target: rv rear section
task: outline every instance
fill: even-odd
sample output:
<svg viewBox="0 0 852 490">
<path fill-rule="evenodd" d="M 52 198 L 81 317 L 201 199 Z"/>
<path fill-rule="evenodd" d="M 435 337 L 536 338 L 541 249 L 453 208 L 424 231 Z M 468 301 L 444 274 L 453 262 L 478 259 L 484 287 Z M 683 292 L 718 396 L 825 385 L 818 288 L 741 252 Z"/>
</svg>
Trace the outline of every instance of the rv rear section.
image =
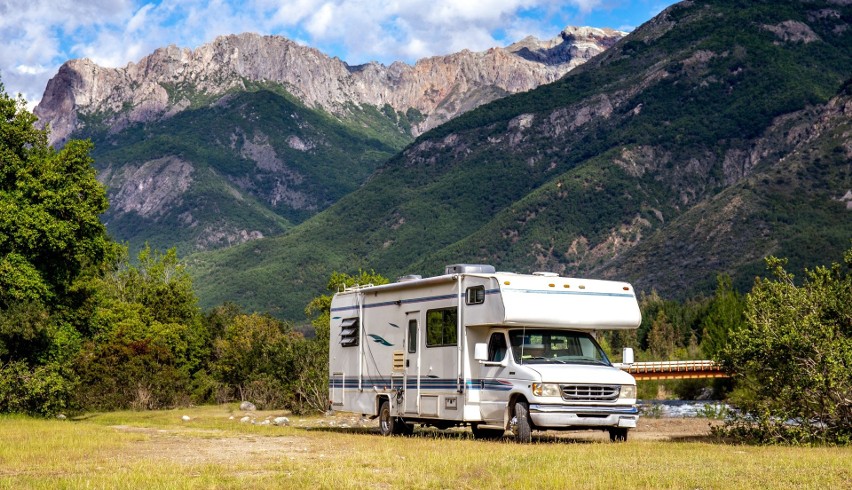
<svg viewBox="0 0 852 490">
<path fill-rule="evenodd" d="M 407 276 L 395 283 L 379 286 L 365 285 L 340 291 L 332 299 L 330 329 L 329 394 L 331 409 L 380 417 L 380 430 L 384 435 L 412 433 L 415 425 L 439 427 L 470 426 L 476 438 L 502 437 L 507 429 L 520 441 L 530 441 L 535 430 L 572 430 L 595 429 L 608 431 L 613 441 L 625 440 L 638 421 L 635 379 L 613 365 L 595 339 L 600 330 L 637 329 L 642 318 L 632 285 L 621 282 L 562 277 L 551 273 L 518 274 L 495 271 L 492 266 L 461 264 L 447 267 L 444 275 L 427 278 Z M 632 362 L 629 348 L 624 362 Z"/>
</svg>

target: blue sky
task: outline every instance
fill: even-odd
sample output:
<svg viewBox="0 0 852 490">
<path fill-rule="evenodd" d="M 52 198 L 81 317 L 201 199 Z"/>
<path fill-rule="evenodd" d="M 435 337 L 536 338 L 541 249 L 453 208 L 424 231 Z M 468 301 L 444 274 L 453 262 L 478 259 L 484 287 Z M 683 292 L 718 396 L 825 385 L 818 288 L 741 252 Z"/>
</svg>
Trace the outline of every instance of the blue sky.
<svg viewBox="0 0 852 490">
<path fill-rule="evenodd" d="M 451 53 L 464 49 L 479 51 L 495 46 L 505 46 L 528 35 L 546 39 L 554 37 L 567 25 L 605 27 L 629 31 L 648 20 L 675 1 L 671 0 L 246 0 L 0 0 L 0 76 L 8 93 L 24 95 L 31 107 L 38 102 L 50 77 L 69 59 L 87 57 L 104 66 L 118 67 L 137 61 L 157 48 L 171 44 L 193 48 L 210 41 L 220 35 L 247 32 L 282 35 L 353 64 L 376 61 L 387 64 L 398 60 L 412 63 L 421 57 Z"/>
</svg>

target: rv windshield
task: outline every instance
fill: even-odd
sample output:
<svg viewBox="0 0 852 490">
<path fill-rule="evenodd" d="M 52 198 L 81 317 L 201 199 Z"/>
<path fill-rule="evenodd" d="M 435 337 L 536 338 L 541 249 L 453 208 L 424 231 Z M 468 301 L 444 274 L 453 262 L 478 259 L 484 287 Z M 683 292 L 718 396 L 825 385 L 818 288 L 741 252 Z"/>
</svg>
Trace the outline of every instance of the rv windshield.
<svg viewBox="0 0 852 490">
<path fill-rule="evenodd" d="M 588 364 L 611 365 L 606 355 L 590 334 L 584 332 L 538 329 L 522 329 L 510 331 L 510 341 L 515 362 L 519 364 L 551 363 L 560 364 Z"/>
</svg>

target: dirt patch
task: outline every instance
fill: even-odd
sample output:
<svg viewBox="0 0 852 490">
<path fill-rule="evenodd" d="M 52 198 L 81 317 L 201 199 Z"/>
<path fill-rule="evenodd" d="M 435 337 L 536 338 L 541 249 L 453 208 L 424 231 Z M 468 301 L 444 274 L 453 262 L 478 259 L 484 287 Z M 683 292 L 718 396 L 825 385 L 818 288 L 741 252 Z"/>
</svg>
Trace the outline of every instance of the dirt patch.
<svg viewBox="0 0 852 490">
<path fill-rule="evenodd" d="M 155 460 L 166 460 L 187 465 L 236 463 L 260 460 L 267 461 L 272 460 L 304 458 L 308 459 L 325 457 L 310 438 L 297 436 L 229 435 L 225 431 L 187 429 L 171 430 L 121 426 L 114 426 L 115 429 L 123 432 L 140 433 L 147 435 L 146 439 L 135 443 L 126 455 L 132 458 Z"/>
<path fill-rule="evenodd" d="M 711 427 L 721 425 L 721 421 L 699 418 L 640 418 L 637 429 L 634 430 L 631 435 L 636 439 L 641 440 L 676 440 L 710 438 Z"/>
</svg>

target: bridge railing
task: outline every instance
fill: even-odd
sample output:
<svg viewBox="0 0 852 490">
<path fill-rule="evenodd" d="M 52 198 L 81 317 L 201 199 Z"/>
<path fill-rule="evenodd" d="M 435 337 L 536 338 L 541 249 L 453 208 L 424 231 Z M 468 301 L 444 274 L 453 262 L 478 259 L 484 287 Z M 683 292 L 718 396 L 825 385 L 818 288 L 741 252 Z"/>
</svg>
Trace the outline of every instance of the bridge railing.
<svg viewBox="0 0 852 490">
<path fill-rule="evenodd" d="M 636 380 L 681 379 L 716 378 L 730 377 L 718 364 L 710 360 L 689 360 L 685 361 L 666 361 L 636 362 L 628 365 L 624 364 L 615 364 L 615 366 L 633 375 Z"/>
</svg>

